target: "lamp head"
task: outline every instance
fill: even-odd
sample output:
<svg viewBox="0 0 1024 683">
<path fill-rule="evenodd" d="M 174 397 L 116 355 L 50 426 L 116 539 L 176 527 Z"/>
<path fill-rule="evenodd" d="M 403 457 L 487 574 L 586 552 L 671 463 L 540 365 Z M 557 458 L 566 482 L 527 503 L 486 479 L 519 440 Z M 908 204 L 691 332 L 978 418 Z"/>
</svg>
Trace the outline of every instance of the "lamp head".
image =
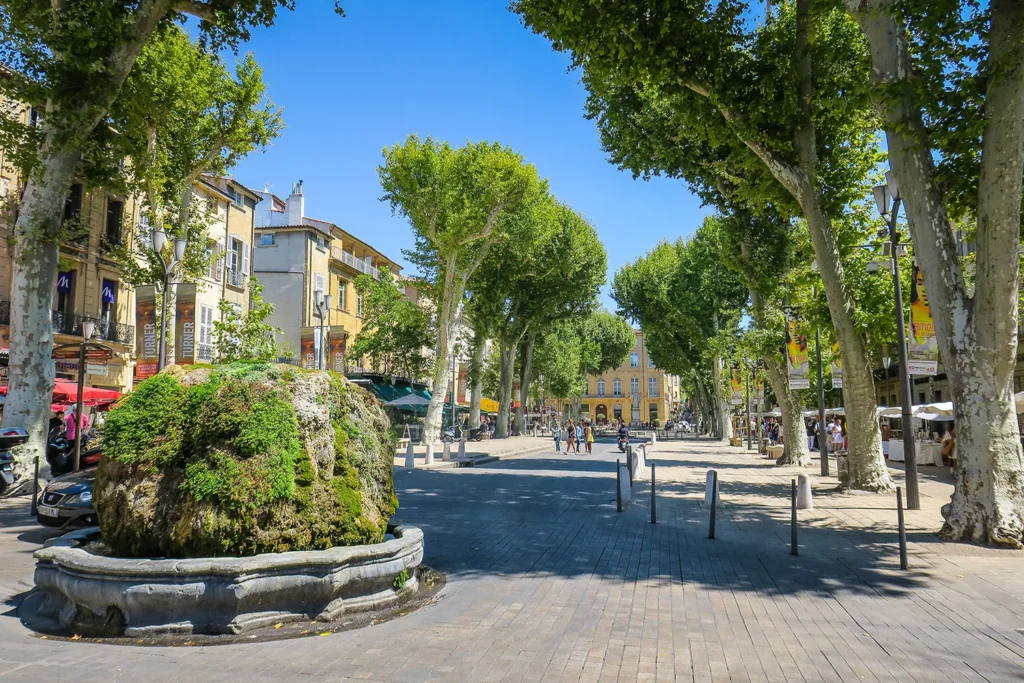
<svg viewBox="0 0 1024 683">
<path fill-rule="evenodd" d="M 324 304 L 326 309 L 330 309 L 332 307 L 333 299 L 332 295 L 328 294 L 324 296 Z"/>
<path fill-rule="evenodd" d="M 896 177 L 893 171 L 889 170 L 885 175 L 887 188 L 890 195 L 893 200 L 901 199 L 899 192 L 899 189 Z"/>
<path fill-rule="evenodd" d="M 162 230 L 154 230 L 152 234 L 152 246 L 154 251 L 158 254 L 162 253 L 163 250 L 166 245 L 166 233 Z"/>
<path fill-rule="evenodd" d="M 888 217 L 891 197 L 888 186 L 886 185 L 878 185 L 873 188 L 873 193 L 878 212 L 884 217 Z"/>
<path fill-rule="evenodd" d="M 879 265 L 877 261 L 869 261 L 866 267 L 867 272 L 871 274 L 876 274 L 879 270 Z"/>
<path fill-rule="evenodd" d="M 319 307 L 323 304 L 324 294 L 323 289 L 316 289 L 314 292 L 314 301 L 316 306 Z"/>
<path fill-rule="evenodd" d="M 886 370 L 888 370 L 891 364 L 891 358 L 888 356 L 884 356 L 882 359 L 883 365 Z"/>
<path fill-rule="evenodd" d="M 174 255 L 175 261 L 181 262 L 184 258 L 187 247 L 187 240 L 183 238 L 177 238 L 174 242 Z"/>
<path fill-rule="evenodd" d="M 95 323 L 90 320 L 84 320 L 82 324 L 83 338 L 87 340 L 91 339 L 95 330 Z"/>
</svg>

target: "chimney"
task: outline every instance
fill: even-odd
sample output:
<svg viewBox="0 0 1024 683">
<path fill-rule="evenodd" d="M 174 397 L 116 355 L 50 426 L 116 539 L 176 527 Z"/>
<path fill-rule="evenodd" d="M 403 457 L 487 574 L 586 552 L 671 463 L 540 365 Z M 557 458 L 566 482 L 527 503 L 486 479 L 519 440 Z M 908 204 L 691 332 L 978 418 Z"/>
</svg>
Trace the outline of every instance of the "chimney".
<svg viewBox="0 0 1024 683">
<path fill-rule="evenodd" d="M 287 225 L 303 225 L 304 209 L 303 180 L 299 180 L 297 183 L 293 184 L 291 193 L 286 202 Z"/>
</svg>

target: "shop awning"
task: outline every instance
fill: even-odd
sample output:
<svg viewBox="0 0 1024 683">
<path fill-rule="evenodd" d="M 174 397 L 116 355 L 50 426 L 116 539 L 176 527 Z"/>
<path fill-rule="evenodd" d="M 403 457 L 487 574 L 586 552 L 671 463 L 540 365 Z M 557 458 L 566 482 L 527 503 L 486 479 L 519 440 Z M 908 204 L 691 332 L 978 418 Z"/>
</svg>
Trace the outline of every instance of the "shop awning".
<svg viewBox="0 0 1024 683">
<path fill-rule="evenodd" d="M 112 404 L 122 397 L 122 393 L 112 390 L 85 386 L 83 390 L 83 404 L 92 407 Z M 51 401 L 55 404 L 76 404 L 78 399 L 77 383 L 61 379 L 56 379 Z M 0 395 L 6 396 L 9 386 L 0 386 Z"/>
</svg>

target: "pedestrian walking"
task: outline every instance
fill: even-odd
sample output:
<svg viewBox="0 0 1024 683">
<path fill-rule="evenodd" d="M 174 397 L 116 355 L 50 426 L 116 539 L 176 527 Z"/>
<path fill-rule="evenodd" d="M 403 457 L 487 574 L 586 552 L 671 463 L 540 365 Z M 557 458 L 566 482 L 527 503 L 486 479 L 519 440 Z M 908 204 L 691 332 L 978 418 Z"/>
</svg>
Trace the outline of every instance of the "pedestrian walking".
<svg viewBox="0 0 1024 683">
<path fill-rule="evenodd" d="M 560 447 L 562 434 L 562 430 L 560 425 L 556 422 L 553 428 L 553 434 L 556 447 L 556 452 L 561 452 Z"/>
<path fill-rule="evenodd" d="M 589 420 L 586 424 L 585 433 L 586 451 L 587 449 L 588 455 L 592 454 L 592 450 L 594 441 L 594 434 L 592 426 Z"/>
<path fill-rule="evenodd" d="M 576 430 L 572 418 L 568 422 L 566 431 L 567 453 L 572 453 L 575 445 L 576 449 L 578 453 L 578 446 L 576 443 Z"/>
<path fill-rule="evenodd" d="M 576 451 L 578 455 L 580 452 L 580 443 L 584 441 L 584 433 L 583 424 L 582 420 L 576 425 Z"/>
</svg>

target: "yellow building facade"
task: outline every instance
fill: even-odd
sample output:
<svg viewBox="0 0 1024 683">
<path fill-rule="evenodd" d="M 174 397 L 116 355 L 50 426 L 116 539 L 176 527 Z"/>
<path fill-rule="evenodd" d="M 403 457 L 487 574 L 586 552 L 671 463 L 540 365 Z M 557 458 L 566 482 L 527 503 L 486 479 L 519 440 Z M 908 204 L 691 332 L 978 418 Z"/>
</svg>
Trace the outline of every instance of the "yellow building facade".
<svg viewBox="0 0 1024 683">
<path fill-rule="evenodd" d="M 596 423 L 613 422 L 620 419 L 631 425 L 654 423 L 663 424 L 679 411 L 679 378 L 656 367 L 650 359 L 644 341 L 643 330 L 634 330 L 635 340 L 626 359 L 621 365 L 598 376 L 588 377 L 581 407 L 583 417 Z"/>
<path fill-rule="evenodd" d="M 305 216 L 303 188 L 301 182 L 294 185 L 288 199 L 282 199 L 266 190 L 261 193 L 266 204 L 261 204 L 257 216 L 254 273 L 264 287 L 264 299 L 274 304 L 275 311 L 269 322 L 282 330 L 277 341 L 282 347 L 292 352 L 299 365 L 308 368 L 324 367 L 340 372 L 357 372 L 366 370 L 363 359 L 349 357 L 348 349 L 363 326 L 362 297 L 356 292 L 354 281 L 361 273 L 377 278 L 383 268 L 399 275 L 400 266 L 366 242 L 333 223 Z"/>
</svg>

